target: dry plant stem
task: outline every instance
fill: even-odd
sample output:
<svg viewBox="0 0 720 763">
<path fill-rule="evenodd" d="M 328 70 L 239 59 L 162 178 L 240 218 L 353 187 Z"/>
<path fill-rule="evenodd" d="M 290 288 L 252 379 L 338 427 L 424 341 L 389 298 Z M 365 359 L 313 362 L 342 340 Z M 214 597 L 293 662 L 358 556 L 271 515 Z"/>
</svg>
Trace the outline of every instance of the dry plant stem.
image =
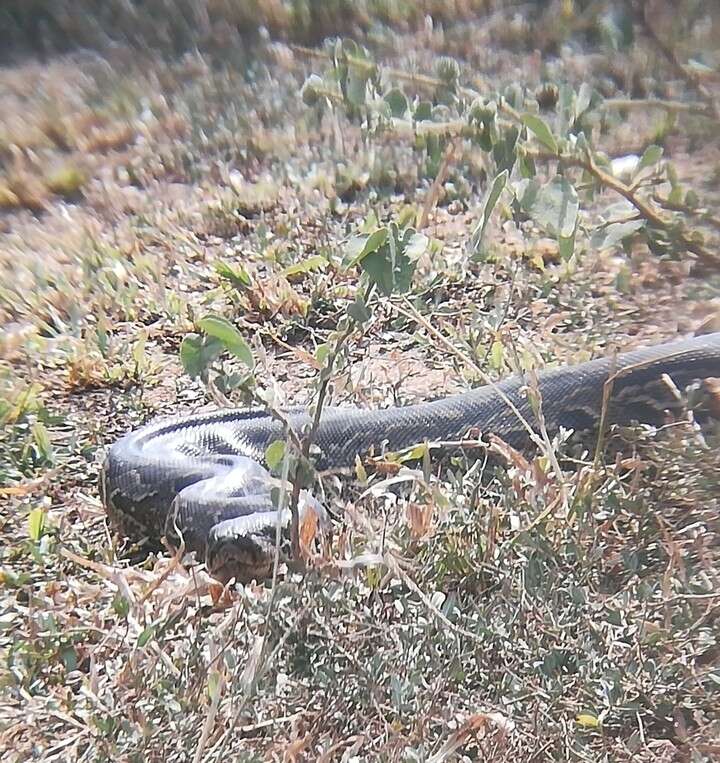
<svg viewBox="0 0 720 763">
<path fill-rule="evenodd" d="M 558 481 L 558 486 L 560 497 L 565 514 L 567 515 L 569 506 L 565 481 L 556 454 L 549 436 L 542 406 L 542 397 L 536 375 L 534 372 L 530 374 L 531 378 L 529 386 L 537 398 L 537 407 L 536 416 L 540 433 L 545 448 L 541 449 L 549 460 Z M 513 342 L 512 348 L 515 359 L 515 364 L 518 369 L 522 368 Z M 526 375 L 521 373 L 523 377 Z"/>
<path fill-rule="evenodd" d="M 269 624 L 276 599 L 282 535 L 281 513 L 286 499 L 286 487 L 289 474 L 290 460 L 289 455 L 286 451 L 282 466 L 280 492 L 276 521 L 275 549 L 270 597 L 267 608 L 265 622 L 266 626 L 262 638 L 258 668 L 254 671 L 250 684 L 244 692 L 240 703 L 234 714 L 233 719 L 225 734 L 220 741 L 220 751 L 222 752 L 232 730 L 236 725 L 241 712 L 255 692 L 257 680 L 260 672 L 268 641 Z M 217 696 L 221 693 L 222 686 L 218 685 Z M 290 428 L 286 425 L 286 438 L 289 434 Z M 222 678 L 222 685 L 224 686 L 225 681 L 223 673 Z"/>
<path fill-rule="evenodd" d="M 389 726 L 387 718 L 387 711 L 383 711 L 378 700 L 376 690 L 376 684 L 373 678 L 367 671 L 364 665 L 360 663 L 356 657 L 344 647 L 337 637 L 326 623 L 316 620 L 330 642 L 334 642 L 335 647 L 355 669 L 359 674 L 364 676 L 370 688 L 369 694 L 374 708 L 379 718 L 384 724 L 387 730 Z"/>
<path fill-rule="evenodd" d="M 556 161 L 561 162 L 566 166 L 574 166 L 584 169 L 604 186 L 609 188 L 625 198 L 628 202 L 634 206 L 643 217 L 656 227 L 667 230 L 672 224 L 656 211 L 654 207 L 644 201 L 639 197 L 624 183 L 598 167 L 589 154 L 584 158 L 546 152 L 527 151 L 527 157 L 537 161 Z"/>
<path fill-rule="evenodd" d="M 302 459 L 305 463 L 309 462 L 310 450 L 319 426 L 328 388 L 335 362 L 343 345 L 355 328 L 354 322 L 350 322 L 348 326 L 338 338 L 325 366 L 321 372 L 321 381 L 313 418 L 310 429 L 302 439 L 301 452 Z M 301 487 L 300 479 L 296 473 L 293 482 L 293 488 L 290 501 L 291 521 L 291 547 L 293 560 L 300 561 L 301 557 L 299 538 L 299 521 L 298 504 Z M 370 295 L 370 289 L 366 295 L 366 302 Z"/>
<path fill-rule="evenodd" d="M 409 301 L 405 300 L 405 308 L 391 302 L 392 307 L 403 316 L 420 324 L 450 352 L 474 370 L 484 382 L 496 389 L 506 403 L 511 409 L 527 432 L 530 438 L 538 447 L 542 448 L 543 444 L 528 422 L 513 403 L 497 387 L 496 383 L 488 377 L 486 373 L 470 358 L 465 355 L 459 350 L 442 334 L 429 323 L 414 307 Z"/>
<path fill-rule="evenodd" d="M 430 213 L 435 206 L 439 196 L 441 187 L 447 177 L 448 169 L 452 161 L 454 160 L 458 145 L 456 140 L 452 140 L 446 148 L 437 174 L 426 196 L 418 224 L 418 229 L 421 230 L 427 226 Z"/>
<path fill-rule="evenodd" d="M 598 435 L 593 462 L 593 474 L 597 476 L 601 459 L 607 426 L 607 419 L 609 407 L 609 403 L 612 393 L 614 382 L 618 375 L 618 372 L 613 372 L 608 378 L 603 386 L 603 393 L 600 419 L 598 429 Z M 593 478 L 591 484 L 595 483 Z"/>
<path fill-rule="evenodd" d="M 642 217 L 655 227 L 667 231 L 675 228 L 678 236 L 686 250 L 694 254 L 705 267 L 716 268 L 720 263 L 720 258 L 679 229 L 674 223 L 663 216 L 650 204 L 637 195 L 633 189 L 600 168 L 588 153 L 584 158 L 574 155 L 536 151 L 526 151 L 526 156 L 537 161 L 557 161 L 568 167 L 580 167 L 591 175 L 603 186 L 612 190 L 620 195 L 636 208 Z M 392 129 L 396 135 L 420 135 L 433 134 L 466 137 L 469 128 L 467 124 L 459 119 L 452 122 L 427 124 L 423 123 L 413 124 L 402 122 L 395 122 Z M 519 123 L 522 123 L 521 114 L 504 103 L 500 103 L 499 109 L 510 116 Z"/>
<path fill-rule="evenodd" d="M 285 503 L 286 495 L 286 487 L 289 474 L 290 461 L 289 454 L 286 452 L 283 459 L 279 500 L 276 520 L 275 553 L 273 565 L 272 588 L 272 593 L 268 608 L 267 617 L 269 618 L 274 602 L 279 565 L 282 534 L 281 514 Z M 297 506 L 297 501 L 295 504 L 295 513 L 291 516 L 296 526 Z M 286 426 L 286 439 L 290 431 L 290 426 Z M 295 531 L 297 534 L 297 528 L 295 525 Z"/>
<path fill-rule="evenodd" d="M 504 327 L 512 302 L 515 291 L 515 285 L 518 272 L 520 266 L 520 262 L 516 260 L 511 276 L 508 292 L 508 296 L 505 302 L 500 320 L 497 325 L 496 330 L 499 331 Z M 484 354 L 482 360 L 483 364 L 486 363 L 492 349 L 492 345 L 489 345 Z"/>
<path fill-rule="evenodd" d="M 268 631 L 268 624 L 271 618 L 276 599 L 282 534 L 281 514 L 286 498 L 286 487 L 289 474 L 290 462 L 289 455 L 286 451 L 282 467 L 280 492 L 276 522 L 275 549 L 271 589 L 271 593 L 266 612 L 266 627 L 262 637 L 259 663 L 261 664 L 266 651 Z M 259 665 L 253 675 L 237 714 L 236 720 L 244 705 L 255 692 L 256 682 L 260 670 Z"/>
<path fill-rule="evenodd" d="M 593 462 L 592 472 L 593 476 L 590 481 L 590 487 L 592 488 L 599 470 L 603 449 L 607 427 L 607 418 L 609 409 L 609 405 L 615 381 L 631 371 L 636 370 L 643 367 L 644 363 L 638 363 L 613 372 L 608 377 L 603 386 L 603 395 L 600 419 L 598 427 L 598 435 Z"/>
<path fill-rule="evenodd" d="M 217 715 L 218 707 L 226 685 L 226 679 L 224 670 L 219 673 L 219 679 L 213 695 L 211 701 L 203 726 L 200 738 L 193 757 L 193 763 L 200 763 L 203 759 L 203 754 Z"/>
<path fill-rule="evenodd" d="M 209 752 L 217 755 L 217 759 L 221 758 L 228 741 L 237 726 L 240 715 L 253 695 L 257 682 L 271 666 L 297 624 L 307 615 L 307 608 L 303 607 L 300 611 L 296 619 L 280 638 L 272 651 L 263 662 L 262 657 L 253 676 L 252 684 L 242 695 L 240 703 L 234 712 L 231 720 L 224 733 Z M 246 731 L 256 726 L 261 728 L 268 723 L 278 724 L 295 716 L 291 716 L 285 719 L 275 719 L 271 722 L 261 722 L 248 727 L 241 727 L 239 731 Z M 263 651 L 266 643 L 265 635 L 263 636 Z"/>
</svg>

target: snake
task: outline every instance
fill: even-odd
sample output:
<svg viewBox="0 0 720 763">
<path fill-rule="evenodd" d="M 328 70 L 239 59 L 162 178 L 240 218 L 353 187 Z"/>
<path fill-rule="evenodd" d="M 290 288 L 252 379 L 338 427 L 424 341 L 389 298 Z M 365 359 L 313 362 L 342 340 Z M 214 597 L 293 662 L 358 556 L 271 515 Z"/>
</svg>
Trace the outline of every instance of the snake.
<svg viewBox="0 0 720 763">
<path fill-rule="evenodd" d="M 683 397 L 678 392 L 711 377 L 720 377 L 720 332 L 652 345 L 583 362 L 542 370 L 530 378 L 522 373 L 460 393 L 411 405 L 372 409 L 344 406 L 324 406 L 316 422 L 308 410 L 292 409 L 280 416 L 261 408 L 217 410 L 155 420 L 120 438 L 109 448 L 101 471 L 100 492 L 109 522 L 120 534 L 157 545 L 163 537 L 170 548 L 192 553 L 220 581 L 248 582 L 269 577 L 276 557 L 276 537 L 286 537 L 291 521 L 290 508 L 277 509 L 278 479 L 269 471 L 265 456 L 271 443 L 286 440 L 289 427 L 294 433 L 312 433 L 314 468 L 319 471 L 353 467 L 359 457 L 397 452 L 425 442 L 451 442 L 494 435 L 512 447 L 526 448 L 536 441 L 540 410 L 546 433 L 598 431 L 600 424 L 662 424 Z M 309 491 L 301 490 L 298 503 L 301 522 L 312 511 L 322 531 L 331 525 L 328 511 Z"/>
</svg>

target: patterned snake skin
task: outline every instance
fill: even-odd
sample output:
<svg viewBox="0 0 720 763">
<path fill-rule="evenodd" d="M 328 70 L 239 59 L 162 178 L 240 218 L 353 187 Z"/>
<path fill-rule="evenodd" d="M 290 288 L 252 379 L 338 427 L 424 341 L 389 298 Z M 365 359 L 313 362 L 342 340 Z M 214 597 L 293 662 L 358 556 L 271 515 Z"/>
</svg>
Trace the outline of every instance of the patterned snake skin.
<svg viewBox="0 0 720 763">
<path fill-rule="evenodd" d="M 110 448 L 101 475 L 101 492 L 109 519 L 122 533 L 158 543 L 163 534 L 174 548 L 184 541 L 186 551 L 195 551 L 213 575 L 225 581 L 233 577 L 242 582 L 267 576 L 273 563 L 277 516 L 270 490 L 277 483 L 262 465 L 266 446 L 284 436 L 283 424 L 262 410 L 223 410 L 155 421 L 123 437 Z M 583 432 L 598 427 L 605 382 L 612 377 L 608 422 L 656 422 L 677 402 L 663 376 L 667 374 L 681 390 L 696 380 L 720 376 L 720 332 L 632 351 L 618 356 L 542 372 L 538 380 L 546 426 L 551 434 L 561 427 Z M 499 383 L 431 402 L 397 408 L 370 410 L 337 407 L 324 409 L 314 442 L 319 449 L 315 464 L 320 470 L 353 466 L 357 455 L 399 450 L 427 440 L 442 441 L 461 439 L 470 429 L 495 434 L 514 447 L 526 447 L 529 437 L 516 412 L 533 425 L 536 420 L 526 394 L 524 380 L 514 377 Z M 328 522 L 324 509 L 309 493 L 301 492 L 300 513 L 312 508 L 322 523 Z M 306 413 L 293 412 L 286 417 L 295 432 L 300 433 L 311 423 Z M 287 509 L 280 518 L 284 528 L 290 523 Z"/>
</svg>

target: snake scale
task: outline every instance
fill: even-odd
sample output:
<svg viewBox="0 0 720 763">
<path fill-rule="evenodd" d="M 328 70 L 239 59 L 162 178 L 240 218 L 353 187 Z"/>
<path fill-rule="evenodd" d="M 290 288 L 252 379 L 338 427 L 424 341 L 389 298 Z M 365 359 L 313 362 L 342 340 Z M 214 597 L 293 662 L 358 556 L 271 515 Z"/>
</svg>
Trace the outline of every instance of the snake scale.
<svg viewBox="0 0 720 763">
<path fill-rule="evenodd" d="M 284 437 L 284 423 L 261 409 L 225 410 L 154 421 L 120 439 L 109 449 L 101 475 L 101 492 L 110 522 L 126 535 L 158 541 L 164 535 L 172 546 L 195 552 L 217 579 L 245 582 L 269 575 L 273 561 L 277 513 L 270 494 L 274 482 L 262 463 L 267 445 Z M 678 403 L 664 375 L 668 375 L 680 390 L 701 379 L 720 376 L 720 332 L 635 350 L 623 354 L 541 372 L 537 377 L 546 427 L 551 434 L 561 428 L 579 431 L 596 430 L 603 406 L 605 381 L 612 379 L 605 421 L 659 423 L 665 411 Z M 517 414 L 532 424 L 536 421 L 523 378 L 515 377 L 468 392 L 410 406 L 375 410 L 325 407 L 313 440 L 319 451 L 314 463 L 319 470 L 353 466 L 358 455 L 400 450 L 421 442 L 457 440 L 472 430 L 495 434 L 512 446 L 522 448 L 529 444 L 528 433 Z M 324 509 L 309 493 L 301 492 L 300 511 L 315 510 L 321 523 L 328 522 Z M 290 412 L 285 419 L 298 434 L 307 429 L 311 420 L 306 412 Z M 290 523 L 287 509 L 280 517 L 283 527 Z"/>
</svg>

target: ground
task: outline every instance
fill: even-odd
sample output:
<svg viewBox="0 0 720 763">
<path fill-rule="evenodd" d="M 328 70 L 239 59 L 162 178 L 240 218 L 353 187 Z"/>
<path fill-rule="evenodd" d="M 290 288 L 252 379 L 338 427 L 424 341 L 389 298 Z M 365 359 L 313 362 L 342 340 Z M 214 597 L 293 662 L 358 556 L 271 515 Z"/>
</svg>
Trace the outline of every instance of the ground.
<svg viewBox="0 0 720 763">
<path fill-rule="evenodd" d="M 0 372 L 1 390 L 0 641 L 3 650 L 0 746 L 16 760 L 472 760 L 709 760 L 720 754 L 717 569 L 720 538 L 716 434 L 689 425 L 611 430 L 605 452 L 556 442 L 563 470 L 558 476 L 542 457 L 506 453 L 507 462 L 491 468 L 475 452 L 453 453 L 405 466 L 406 489 L 392 488 L 380 471 L 323 480 L 336 525 L 332 546 L 314 568 L 220 594 L 204 571 L 161 553 L 139 561 L 108 528 L 96 485 L 104 450 L 117 436 L 153 416 L 216 407 L 226 395 L 184 372 L 178 348 L 202 314 L 219 313 L 240 329 L 255 357 L 254 383 L 279 405 L 311 403 L 318 391 L 316 349 L 330 338 L 358 288 L 358 270 L 342 268 L 344 246 L 372 212 L 383 222 L 423 205 L 433 183 L 413 147 L 388 135 L 370 138 L 341 112 L 319 115 L 300 99 L 301 84 L 324 63 L 305 49 L 263 40 L 234 65 L 194 53 L 168 59 L 124 48 L 16 61 L 0 70 Z M 414 402 L 477 385 L 477 364 L 495 379 L 514 371 L 514 348 L 544 365 L 574 362 L 719 326 L 720 277 L 687 252 L 662 257 L 642 243 L 598 251 L 580 234 L 571 262 L 561 260 L 555 240 L 498 214 L 492 221 L 491 256 L 471 261 L 465 248 L 487 185 L 482 163 L 469 147 L 457 159 L 422 232 L 436 243 L 420 261 L 409 294 L 374 300 L 370 319 L 345 344 L 329 390 L 332 402 L 366 407 Z M 547 80 L 618 88 L 616 69 L 650 77 L 632 52 L 620 61 L 569 45 L 550 56 L 506 37 L 489 43 L 493 18 L 393 35 L 378 43 L 378 60 L 388 68 L 429 73 L 438 55 L 454 55 L 471 86 L 540 88 Z M 720 150 L 704 126 L 690 120 L 669 131 L 663 143 L 682 183 L 712 204 L 718 201 Z M 665 116 L 646 109 L 612 123 L 601 138 L 610 156 L 642 150 Z M 583 224 L 588 228 L 616 198 L 606 189 L 585 205 Z M 245 271 L 253 286 L 236 290 L 222 273 L 221 265 Z M 563 480 L 570 512 L 547 512 Z M 678 99 L 686 83 L 667 81 L 661 97 Z M 253 381 L 228 396 L 236 403 L 248 402 Z M 317 256 L 305 273 L 288 270 Z"/>
</svg>

